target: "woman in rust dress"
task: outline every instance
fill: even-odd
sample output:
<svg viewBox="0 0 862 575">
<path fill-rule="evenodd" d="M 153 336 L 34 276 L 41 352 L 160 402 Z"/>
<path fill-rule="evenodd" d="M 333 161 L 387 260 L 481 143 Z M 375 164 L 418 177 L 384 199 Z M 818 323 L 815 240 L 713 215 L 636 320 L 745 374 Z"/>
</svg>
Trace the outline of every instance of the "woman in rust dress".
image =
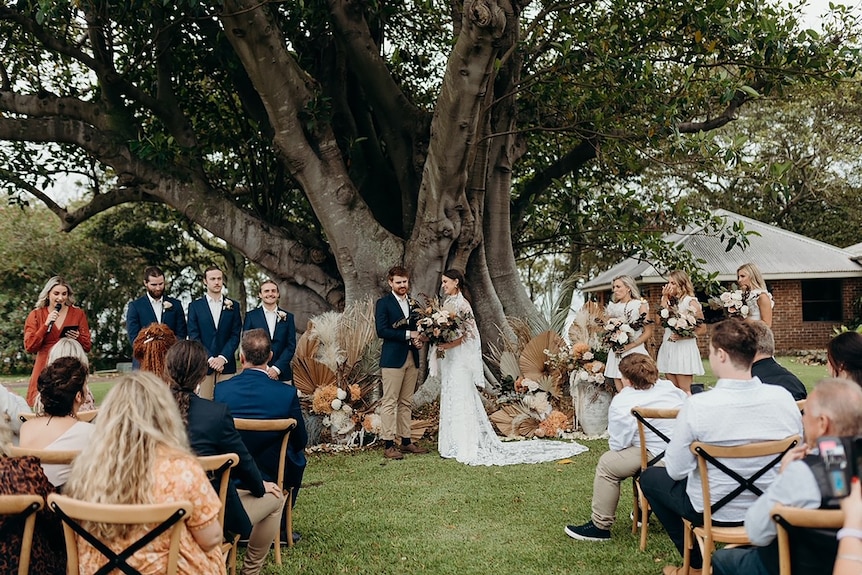
<svg viewBox="0 0 862 575">
<path fill-rule="evenodd" d="M 91 335 L 86 317 L 82 309 L 74 306 L 73 293 L 68 283 L 61 276 L 53 276 L 45 285 L 39 295 L 36 307 L 27 317 L 24 330 L 24 345 L 27 352 L 37 354 L 29 383 L 26 399 L 29 405 L 33 405 L 37 392 L 38 376 L 46 365 L 51 348 L 64 336 L 78 341 L 86 353 L 91 350 Z"/>
</svg>

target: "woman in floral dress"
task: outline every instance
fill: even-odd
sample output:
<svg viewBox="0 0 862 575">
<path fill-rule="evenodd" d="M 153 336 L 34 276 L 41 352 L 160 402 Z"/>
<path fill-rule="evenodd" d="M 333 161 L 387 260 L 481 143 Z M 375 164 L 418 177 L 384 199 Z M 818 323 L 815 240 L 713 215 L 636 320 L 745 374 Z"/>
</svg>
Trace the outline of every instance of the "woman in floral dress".
<svg viewBox="0 0 862 575">
<path fill-rule="evenodd" d="M 641 317 L 645 317 L 649 311 L 648 303 L 641 299 L 641 295 L 634 279 L 626 274 L 615 278 L 612 283 L 612 300 L 606 308 L 606 315 L 608 319 L 618 318 L 629 324 L 637 323 Z M 618 369 L 618 365 L 621 358 L 633 353 L 649 354 L 644 344 L 653 336 L 653 325 L 648 323 L 634 331 L 626 344 L 618 351 L 609 350 L 605 371 L 606 376 L 614 379 L 615 387 L 618 392 L 622 389 L 622 375 Z"/>
</svg>

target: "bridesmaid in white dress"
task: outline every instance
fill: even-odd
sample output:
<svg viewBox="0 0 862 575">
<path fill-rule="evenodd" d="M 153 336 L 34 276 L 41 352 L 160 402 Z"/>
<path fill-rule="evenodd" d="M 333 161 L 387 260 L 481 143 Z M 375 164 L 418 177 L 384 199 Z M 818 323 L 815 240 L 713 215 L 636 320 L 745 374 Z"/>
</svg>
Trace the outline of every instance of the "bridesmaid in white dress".
<svg viewBox="0 0 862 575">
<path fill-rule="evenodd" d="M 634 322 L 643 314 L 648 314 L 649 310 L 648 302 L 641 300 L 641 295 L 634 279 L 626 274 L 615 278 L 612 283 L 612 300 L 606 308 L 606 318 L 622 318 L 628 323 Z M 622 388 L 622 375 L 618 369 L 618 365 L 621 358 L 633 353 L 649 354 L 644 344 L 653 336 L 653 325 L 649 323 L 639 330 L 635 331 L 630 342 L 618 353 L 609 350 L 604 376 L 613 378 L 618 393 Z"/>
<path fill-rule="evenodd" d="M 771 328 L 772 324 L 774 301 L 772 295 L 767 291 L 765 282 L 759 269 L 754 263 L 746 263 L 739 267 L 737 271 L 737 283 L 739 288 L 743 290 L 749 290 L 750 294 L 745 303 L 749 306 L 749 314 L 746 319 L 753 320 L 761 320 Z"/>
<path fill-rule="evenodd" d="M 428 355 L 432 363 L 431 372 L 435 373 L 439 369 L 441 380 L 438 449 L 441 457 L 454 459 L 468 465 L 507 465 L 525 463 L 537 463 L 563 459 L 585 452 L 587 448 L 575 442 L 544 440 L 505 442 L 500 441 L 490 422 L 477 389 L 484 386 L 483 367 L 479 334 L 474 318 L 465 322 L 465 332 L 454 341 L 440 344 L 438 348 L 446 351 L 443 358 L 436 358 L 436 349 L 432 345 Z M 443 303 L 445 307 L 454 307 L 459 313 L 472 315 L 472 308 L 462 292 L 464 277 L 459 270 L 447 270 L 442 276 L 442 288 L 446 297 Z"/>
<path fill-rule="evenodd" d="M 658 352 L 657 363 L 659 371 L 665 373 L 666 377 L 677 387 L 690 396 L 692 380 L 695 375 L 702 375 L 704 371 L 699 350 L 697 344 L 697 336 L 689 337 L 683 337 L 673 331 L 669 328 L 665 328 L 661 347 Z M 675 306 L 682 312 L 692 312 L 697 319 L 703 319 L 702 307 L 695 296 L 693 285 L 687 273 L 681 270 L 675 270 L 669 274 L 668 283 L 662 288 L 661 307 Z M 701 331 L 701 325 L 697 331 Z"/>
</svg>

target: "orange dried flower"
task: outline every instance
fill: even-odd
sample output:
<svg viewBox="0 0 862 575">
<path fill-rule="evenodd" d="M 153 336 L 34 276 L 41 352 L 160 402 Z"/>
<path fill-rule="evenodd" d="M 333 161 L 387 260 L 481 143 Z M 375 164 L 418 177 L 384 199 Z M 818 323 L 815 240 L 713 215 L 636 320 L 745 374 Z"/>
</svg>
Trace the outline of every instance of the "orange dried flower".
<svg viewBox="0 0 862 575">
<path fill-rule="evenodd" d="M 332 401 L 337 398 L 338 389 L 335 385 L 331 385 L 322 386 L 315 389 L 312 401 L 312 411 L 321 414 L 328 414 L 332 413 Z"/>
<path fill-rule="evenodd" d="M 560 411 L 554 410 L 549 414 L 547 418 L 540 422 L 539 427 L 544 433 L 539 437 L 555 437 L 565 430 L 569 422 L 568 417 Z"/>
<path fill-rule="evenodd" d="M 361 399 L 361 386 L 356 383 L 348 385 L 350 397 L 351 402 Z"/>
</svg>

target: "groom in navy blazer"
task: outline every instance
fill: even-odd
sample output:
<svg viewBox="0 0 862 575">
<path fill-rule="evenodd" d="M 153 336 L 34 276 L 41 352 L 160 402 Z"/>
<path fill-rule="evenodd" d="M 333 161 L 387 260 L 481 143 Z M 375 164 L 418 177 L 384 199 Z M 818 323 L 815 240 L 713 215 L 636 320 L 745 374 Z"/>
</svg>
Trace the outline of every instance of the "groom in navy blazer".
<svg viewBox="0 0 862 575">
<path fill-rule="evenodd" d="M 375 307 L 375 321 L 377 336 L 383 340 L 380 362 L 383 393 L 380 405 L 381 437 L 384 441 L 384 457 L 391 459 L 403 459 L 403 453 L 427 453 L 425 449 L 411 442 L 412 399 L 418 377 L 419 349 L 423 345 L 416 330 L 416 312 L 419 306 L 409 295 L 409 273 L 402 266 L 393 266 L 388 273 L 388 282 L 392 292 L 377 300 Z M 396 435 L 401 438 L 400 445 L 395 447 Z"/>
<path fill-rule="evenodd" d="M 144 286 L 146 290 L 145 295 L 129 303 L 126 316 L 126 325 L 129 342 L 133 346 L 139 332 L 151 324 L 159 322 L 164 324 L 171 329 L 178 340 L 187 339 L 187 324 L 181 303 L 176 299 L 165 295 L 165 275 L 161 269 L 151 265 L 144 270 Z M 138 361 L 133 358 L 133 366 L 136 370 L 139 366 Z"/>
<path fill-rule="evenodd" d="M 259 294 L 263 305 L 246 313 L 243 329 L 244 333 L 253 329 L 263 329 L 270 337 L 272 349 L 272 357 L 267 368 L 267 375 L 272 379 L 287 382 L 292 381 L 292 373 L 291 364 L 296 348 L 296 337 L 294 315 L 286 310 L 278 306 L 279 298 L 279 288 L 275 281 L 268 279 L 261 284 Z"/>
<path fill-rule="evenodd" d="M 201 385 L 199 396 L 212 400 L 215 385 L 236 373 L 236 352 L 240 338 L 242 325 L 239 302 L 225 297 L 222 293 L 224 278 L 222 271 L 217 266 L 210 266 L 205 270 L 204 281 L 207 291 L 204 297 L 191 302 L 189 306 L 188 327 L 189 339 L 201 342 L 208 352 L 208 375 L 214 376 L 205 378 Z"/>
<path fill-rule="evenodd" d="M 307 434 L 296 387 L 271 379 L 266 372 L 272 356 L 269 336 L 263 329 L 254 329 L 243 334 L 240 353 L 243 369 L 240 374 L 218 385 L 215 390 L 215 401 L 227 404 L 233 417 L 251 419 L 270 419 L 295 418 L 298 425 L 291 433 L 288 445 L 283 485 L 293 487 L 293 502 L 295 502 L 307 461 L 304 451 L 307 443 Z M 277 473 L 280 447 L 283 434 L 279 432 L 240 431 L 243 441 L 257 464 L 264 479 L 275 482 Z"/>
</svg>

